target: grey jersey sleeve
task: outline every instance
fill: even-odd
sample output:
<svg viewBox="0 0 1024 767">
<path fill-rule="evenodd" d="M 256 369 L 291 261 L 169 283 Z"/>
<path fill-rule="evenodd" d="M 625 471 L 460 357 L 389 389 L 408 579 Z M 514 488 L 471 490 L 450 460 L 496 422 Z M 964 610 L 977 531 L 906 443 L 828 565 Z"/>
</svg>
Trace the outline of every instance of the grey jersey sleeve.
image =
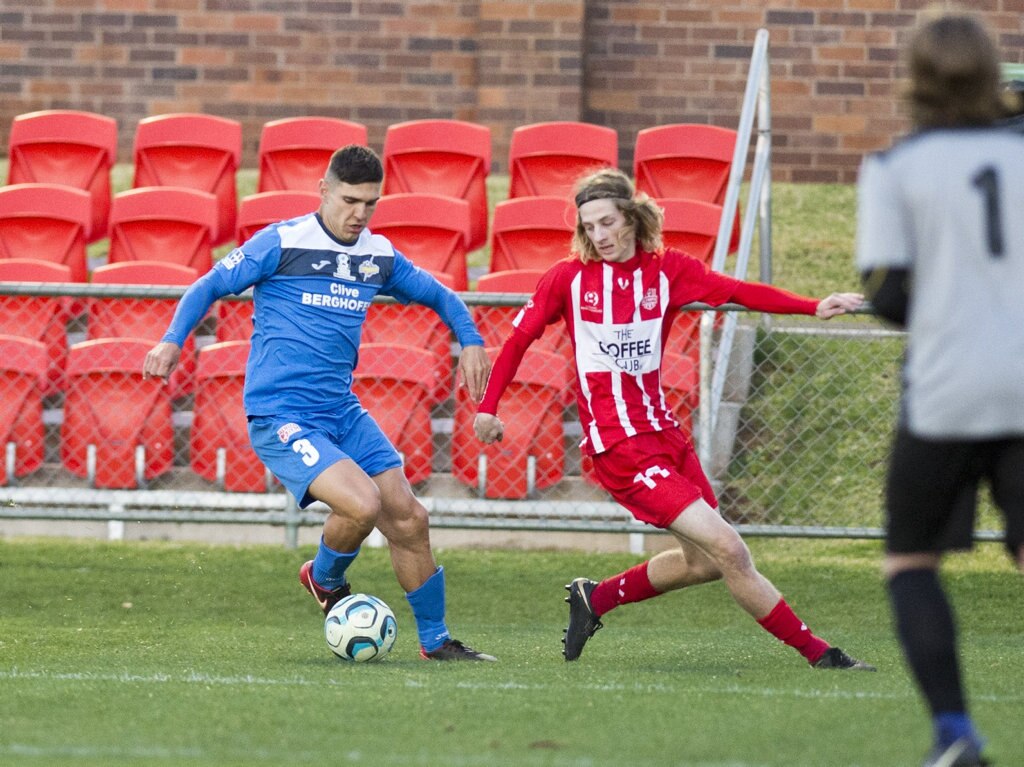
<svg viewBox="0 0 1024 767">
<path fill-rule="evenodd" d="M 858 183 L 858 211 L 856 241 L 856 263 L 858 270 L 862 273 L 885 268 L 911 269 L 914 261 L 914 241 L 910 233 L 911 219 L 900 196 L 898 184 L 886 154 L 876 154 L 866 157 L 861 167 Z"/>
</svg>

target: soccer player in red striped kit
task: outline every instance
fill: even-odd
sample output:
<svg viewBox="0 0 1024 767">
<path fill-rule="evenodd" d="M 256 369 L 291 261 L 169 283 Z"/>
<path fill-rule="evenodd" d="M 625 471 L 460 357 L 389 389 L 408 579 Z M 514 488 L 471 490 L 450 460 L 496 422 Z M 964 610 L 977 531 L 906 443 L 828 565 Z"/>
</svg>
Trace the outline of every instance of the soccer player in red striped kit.
<svg viewBox="0 0 1024 767">
<path fill-rule="evenodd" d="M 577 660 L 589 638 L 602 626 L 600 618 L 615 607 L 652 598 L 669 591 L 722 579 L 735 600 L 767 631 L 799 652 L 815 668 L 875 670 L 813 634 L 792 610 L 775 586 L 757 571 L 746 543 L 719 513 L 717 500 L 691 443 L 674 418 L 661 386 L 660 367 L 665 338 L 680 307 L 693 301 L 716 305 L 731 302 L 765 312 L 813 315 L 826 319 L 858 308 L 864 299 L 857 293 L 836 293 L 818 302 L 766 285 L 746 282 L 709 270 L 701 261 L 661 245 L 662 211 L 644 194 L 637 195 L 627 175 L 607 168 L 579 180 L 575 201 L 578 214 L 571 256 L 553 266 L 541 279 L 535 293 L 519 315 L 496 361 L 473 427 L 479 439 L 488 444 L 502 438 L 504 426 L 496 414 L 499 401 L 530 344 L 541 336 L 547 325 L 562 319 L 572 340 L 577 372 L 576 398 L 584 435 L 581 448 L 592 457 L 595 475 L 606 490 L 638 519 L 673 533 L 679 546 L 600 582 L 578 577 L 569 586 L 569 622 L 564 641 L 566 661 Z"/>
</svg>

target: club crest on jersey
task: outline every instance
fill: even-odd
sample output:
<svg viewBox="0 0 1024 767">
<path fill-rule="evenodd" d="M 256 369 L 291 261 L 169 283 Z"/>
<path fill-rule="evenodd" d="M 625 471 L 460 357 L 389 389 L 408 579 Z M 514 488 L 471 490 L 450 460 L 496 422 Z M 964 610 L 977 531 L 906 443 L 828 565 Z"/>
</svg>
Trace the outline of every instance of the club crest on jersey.
<svg viewBox="0 0 1024 767">
<path fill-rule="evenodd" d="M 356 279 L 351 270 L 351 261 L 350 256 L 346 253 L 338 253 L 336 257 L 336 268 L 333 274 L 334 277 L 345 280 L 353 281 Z"/>
<path fill-rule="evenodd" d="M 600 311 L 599 305 L 600 299 L 597 291 L 585 291 L 582 296 L 581 310 Z"/>
<path fill-rule="evenodd" d="M 373 277 L 380 273 L 380 267 L 376 265 L 371 257 L 370 259 L 362 262 L 358 267 L 358 271 L 364 281 Z"/>
<path fill-rule="evenodd" d="M 291 437 L 301 431 L 301 427 L 293 422 L 289 422 L 280 427 L 277 431 L 278 438 L 283 443 L 287 443 Z"/>
<path fill-rule="evenodd" d="M 658 295 L 655 288 L 649 288 L 641 301 L 641 307 L 646 310 L 650 311 L 656 307 L 658 303 Z"/>
</svg>

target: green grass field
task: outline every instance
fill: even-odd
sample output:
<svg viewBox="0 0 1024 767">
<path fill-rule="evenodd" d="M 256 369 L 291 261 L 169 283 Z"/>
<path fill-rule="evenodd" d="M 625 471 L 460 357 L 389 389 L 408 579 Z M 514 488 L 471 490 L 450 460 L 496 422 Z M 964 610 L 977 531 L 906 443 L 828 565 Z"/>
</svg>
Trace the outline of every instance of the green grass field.
<svg viewBox="0 0 1024 767">
<path fill-rule="evenodd" d="M 457 637 L 500 657 L 497 664 L 438 664 L 419 661 L 412 617 L 382 550 L 366 550 L 351 571 L 355 586 L 385 598 L 397 612 L 400 636 L 393 652 L 379 664 L 353 665 L 334 659 L 323 642 L 321 614 L 296 581 L 297 567 L 312 551 L 277 548 L 0 540 L 0 763 L 7 765 L 516 765 L 862 766 L 918 764 L 929 738 L 927 718 L 900 660 L 878 571 L 878 543 L 753 540 L 754 557 L 816 632 L 879 666 L 877 674 L 814 671 L 734 606 L 720 583 L 678 593 L 612 612 L 578 663 L 564 663 L 559 639 L 566 615 L 562 586 L 571 576 L 609 574 L 636 561 L 628 555 L 452 550 L 438 553 L 448 573 L 450 622 Z M 967 680 L 978 719 L 999 765 L 1019 764 L 1023 616 L 1019 579 L 996 545 L 985 544 L 973 555 L 952 559 L 948 578 L 961 618 Z"/>
</svg>

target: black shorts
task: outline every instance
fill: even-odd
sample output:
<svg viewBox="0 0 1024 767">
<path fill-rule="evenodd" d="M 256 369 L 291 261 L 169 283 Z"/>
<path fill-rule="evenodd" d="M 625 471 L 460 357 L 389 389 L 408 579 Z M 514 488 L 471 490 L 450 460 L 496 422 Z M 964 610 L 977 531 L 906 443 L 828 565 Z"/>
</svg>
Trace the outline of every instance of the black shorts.
<svg viewBox="0 0 1024 767">
<path fill-rule="evenodd" d="M 895 437 L 886 488 L 887 524 L 887 551 L 894 553 L 913 553 L 968 549 L 972 547 L 978 491 L 982 481 L 987 481 L 995 503 L 1004 516 L 1007 548 L 1014 557 L 1024 541 L 1024 438 L 978 441 L 921 439 L 901 429 Z"/>
</svg>

